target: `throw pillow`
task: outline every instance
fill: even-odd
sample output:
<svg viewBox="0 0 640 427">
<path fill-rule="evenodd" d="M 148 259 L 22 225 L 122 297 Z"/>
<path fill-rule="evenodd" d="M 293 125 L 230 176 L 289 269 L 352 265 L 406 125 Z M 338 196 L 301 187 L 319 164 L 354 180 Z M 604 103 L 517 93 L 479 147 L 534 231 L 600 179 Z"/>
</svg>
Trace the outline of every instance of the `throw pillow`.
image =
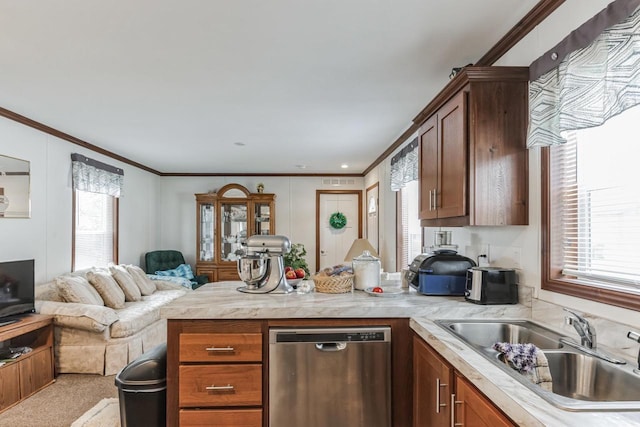
<svg viewBox="0 0 640 427">
<path fill-rule="evenodd" d="M 108 267 L 111 274 L 118 284 L 124 293 L 126 301 L 139 301 L 142 299 L 142 295 L 140 289 L 133 278 L 124 266 L 120 265 L 113 265 Z"/>
<path fill-rule="evenodd" d="M 157 271 L 154 273 L 159 276 L 164 276 L 183 277 L 189 280 L 194 279 L 194 275 L 190 265 L 186 264 L 181 264 L 174 269 Z"/>
<path fill-rule="evenodd" d="M 124 308 L 125 304 L 125 297 L 124 293 L 118 284 L 108 271 L 98 270 L 94 269 L 87 272 L 86 277 L 91 284 L 98 292 L 104 301 L 106 306 L 115 309 Z"/>
<path fill-rule="evenodd" d="M 71 303 L 77 303 L 104 306 L 104 302 L 97 290 L 82 276 L 64 275 L 55 278 L 55 282 L 59 292 L 64 301 Z"/>
<path fill-rule="evenodd" d="M 133 278 L 136 284 L 140 290 L 142 295 L 147 296 L 153 294 L 156 290 L 156 286 L 153 281 L 149 279 L 144 271 L 139 266 L 131 265 L 125 265 L 126 268 Z"/>
</svg>

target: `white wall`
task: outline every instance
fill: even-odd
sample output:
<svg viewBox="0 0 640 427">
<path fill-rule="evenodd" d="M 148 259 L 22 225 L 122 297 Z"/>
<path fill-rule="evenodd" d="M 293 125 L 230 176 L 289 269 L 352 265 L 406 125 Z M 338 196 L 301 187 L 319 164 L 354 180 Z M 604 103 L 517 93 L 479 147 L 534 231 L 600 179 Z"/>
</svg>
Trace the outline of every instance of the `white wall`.
<svg viewBox="0 0 640 427">
<path fill-rule="evenodd" d="M 354 180 L 353 185 L 344 185 L 337 187 L 323 184 L 323 177 L 248 177 L 163 177 L 161 181 L 159 201 L 159 218 L 160 238 L 158 242 L 158 249 L 177 249 L 182 251 L 187 262 L 193 265 L 196 259 L 196 225 L 195 194 L 216 191 L 226 184 L 235 183 L 245 186 L 249 191 L 255 192 L 258 183 L 264 183 L 264 193 L 274 193 L 276 197 L 276 233 L 287 236 L 293 243 L 303 243 L 307 252 L 306 259 L 310 269 L 315 271 L 316 241 L 315 235 L 316 201 L 316 190 L 321 189 L 325 190 L 364 189 L 364 179 L 359 177 L 347 177 Z"/>
<path fill-rule="evenodd" d="M 176 249 L 183 252 L 188 262 L 194 263 L 196 250 L 195 193 L 214 191 L 229 183 L 239 183 L 254 192 L 259 181 L 265 184 L 265 192 L 276 194 L 276 232 L 289 237 L 293 243 L 303 243 L 308 251 L 307 260 L 312 270 L 315 266 L 315 199 L 316 189 L 364 189 L 364 179 L 359 177 L 349 177 L 354 183 L 337 187 L 323 184 L 322 177 L 160 177 L 7 119 L 0 117 L 0 154 L 29 161 L 31 170 L 30 185 L 31 217 L 22 219 L 14 218 L 0 218 L 0 261 L 5 261 L 32 258 L 36 260 L 36 283 L 42 283 L 71 270 L 72 199 L 70 154 L 76 152 L 124 169 L 124 194 L 120 199 L 119 228 L 119 262 L 143 265 L 145 252 L 158 249 Z"/>
<path fill-rule="evenodd" d="M 140 264 L 140 255 L 157 246 L 158 229 L 157 224 L 156 193 L 161 179 L 157 176 L 7 119 L 0 117 L 0 154 L 30 161 L 31 177 L 30 187 L 31 205 L 31 218 L 0 218 L 0 261 L 35 259 L 36 273 L 36 284 L 50 280 L 57 275 L 70 271 L 71 265 L 72 200 L 70 153 L 79 152 L 97 160 L 123 168 L 125 175 L 125 194 L 120 200 L 120 231 L 119 262 Z"/>
<path fill-rule="evenodd" d="M 622 320 L 631 326 L 640 327 L 640 320 L 636 312 L 581 299 L 541 290 L 541 267 L 540 244 L 541 210 L 541 177 L 540 154 L 538 148 L 529 151 L 529 207 L 530 226 L 446 228 L 452 231 L 453 243 L 458 244 L 460 252 L 475 259 L 477 255 L 488 250 L 492 265 L 519 268 L 519 283 L 534 288 L 534 296 L 541 300 L 587 312 L 603 318 L 618 321 Z M 567 0 L 564 4 L 498 61 L 495 65 L 510 66 L 527 66 L 545 52 L 550 49 L 569 33 L 609 4 L 611 0 Z M 391 155 L 383 163 L 364 178 L 367 185 L 376 180 L 381 181 L 380 194 L 389 194 L 389 168 Z M 395 215 L 381 219 L 380 237 L 389 241 L 395 238 Z M 425 245 L 430 244 L 435 228 L 425 228 Z M 395 205 L 395 199 L 387 199 L 391 203 L 385 203 L 385 211 L 390 212 L 390 205 Z"/>
</svg>

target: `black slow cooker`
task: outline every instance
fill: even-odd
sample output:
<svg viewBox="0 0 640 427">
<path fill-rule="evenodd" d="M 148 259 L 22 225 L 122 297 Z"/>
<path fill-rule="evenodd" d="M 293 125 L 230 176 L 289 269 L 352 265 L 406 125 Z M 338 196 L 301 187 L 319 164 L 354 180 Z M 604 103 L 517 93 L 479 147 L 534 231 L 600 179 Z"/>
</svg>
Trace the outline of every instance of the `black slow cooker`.
<svg viewBox="0 0 640 427">
<path fill-rule="evenodd" d="M 465 286 L 467 270 L 477 264 L 471 259 L 459 254 L 453 250 L 448 249 L 446 250 L 437 250 L 427 254 L 420 254 L 412 261 L 406 274 L 407 282 L 420 293 L 426 295 L 446 295 L 461 296 L 465 294 Z"/>
</svg>

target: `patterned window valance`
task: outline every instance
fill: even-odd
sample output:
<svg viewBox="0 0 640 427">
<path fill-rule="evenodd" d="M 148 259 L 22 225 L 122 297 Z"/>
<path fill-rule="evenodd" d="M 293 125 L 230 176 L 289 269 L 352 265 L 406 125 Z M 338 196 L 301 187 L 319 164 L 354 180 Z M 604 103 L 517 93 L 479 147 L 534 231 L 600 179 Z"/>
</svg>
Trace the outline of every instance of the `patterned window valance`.
<svg viewBox="0 0 640 427">
<path fill-rule="evenodd" d="M 530 118 L 527 147 L 558 145 L 566 142 L 563 134 L 567 131 L 599 126 L 612 117 L 640 103 L 640 11 L 640 0 L 617 0 L 570 35 L 530 66 L 529 100 Z"/>
<path fill-rule="evenodd" d="M 105 194 L 116 197 L 122 196 L 124 170 L 119 168 L 100 162 L 77 153 L 71 154 L 72 168 L 73 188 L 76 190 Z"/>
<path fill-rule="evenodd" d="M 418 138 L 415 138 L 395 155 L 391 158 L 391 191 L 398 191 L 406 185 L 407 183 L 418 179 Z"/>
</svg>

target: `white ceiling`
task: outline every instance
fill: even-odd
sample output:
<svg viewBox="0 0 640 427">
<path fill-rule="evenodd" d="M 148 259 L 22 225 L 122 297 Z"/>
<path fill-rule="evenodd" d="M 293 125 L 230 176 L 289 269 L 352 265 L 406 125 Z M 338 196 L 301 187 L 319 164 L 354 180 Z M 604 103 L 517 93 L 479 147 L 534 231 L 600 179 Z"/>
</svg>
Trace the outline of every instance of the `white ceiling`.
<svg viewBox="0 0 640 427">
<path fill-rule="evenodd" d="M 446 85 L 451 68 L 477 61 L 536 4 L 538 0 L 171 0 L 0 0 L 0 106 L 161 172 L 170 173 L 361 173 L 408 128 L 414 116 Z"/>
</svg>

